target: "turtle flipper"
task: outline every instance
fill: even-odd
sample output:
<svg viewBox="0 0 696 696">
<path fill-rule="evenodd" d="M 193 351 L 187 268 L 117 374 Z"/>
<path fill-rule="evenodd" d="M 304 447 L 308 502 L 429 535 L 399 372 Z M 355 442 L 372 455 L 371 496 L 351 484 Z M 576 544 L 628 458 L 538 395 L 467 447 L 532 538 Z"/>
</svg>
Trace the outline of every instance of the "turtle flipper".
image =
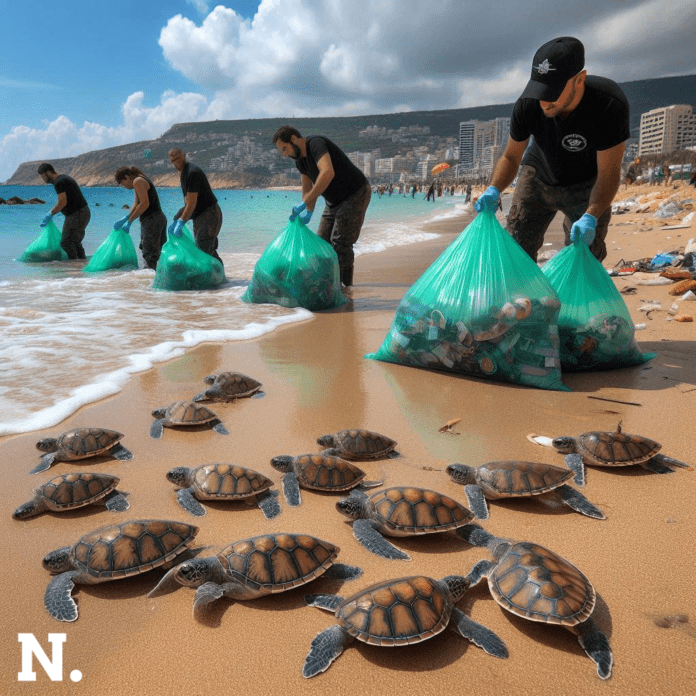
<svg viewBox="0 0 696 696">
<path fill-rule="evenodd" d="M 291 506 L 299 506 L 302 501 L 300 489 L 297 476 L 294 472 L 287 472 L 283 477 L 282 481 L 283 493 L 287 504 Z"/>
<path fill-rule="evenodd" d="M 305 603 L 309 606 L 320 608 L 330 612 L 333 614 L 344 599 L 342 596 L 331 594 L 309 594 L 304 596 Z"/>
<path fill-rule="evenodd" d="M 583 495 L 578 491 L 565 484 L 556 489 L 564 503 L 577 512 L 592 518 L 599 519 L 606 519 L 606 515 L 601 510 L 595 506 Z"/>
<path fill-rule="evenodd" d="M 336 563 L 328 569 L 321 577 L 332 579 L 351 580 L 358 578 L 363 574 L 363 570 L 359 567 L 340 563 Z"/>
<path fill-rule="evenodd" d="M 117 459 L 121 461 L 130 461 L 134 459 L 133 453 L 119 443 L 115 444 L 107 453 Z"/>
<path fill-rule="evenodd" d="M 210 427 L 216 432 L 223 435 L 228 435 L 229 432 L 222 423 L 222 422 L 218 420 L 213 420 L 215 421 L 210 421 Z"/>
<path fill-rule="evenodd" d="M 318 634 L 312 641 L 311 646 L 303 667 L 303 677 L 310 678 L 326 670 L 336 658 L 340 656 L 345 646 L 354 639 L 340 626 L 333 626 Z"/>
<path fill-rule="evenodd" d="M 475 565 L 466 577 L 469 582 L 469 587 L 475 586 L 483 577 L 487 577 L 491 571 L 495 568 L 497 564 L 484 559 L 475 564 Z"/>
<path fill-rule="evenodd" d="M 176 571 L 181 563 L 179 563 L 173 567 L 165 574 L 154 588 L 148 593 L 147 597 L 151 598 L 171 592 L 180 587 L 180 583 L 175 579 Z"/>
<path fill-rule="evenodd" d="M 130 508 L 130 504 L 123 494 L 115 490 L 109 493 L 104 499 L 107 509 L 113 512 L 122 512 L 127 510 Z"/>
<path fill-rule="evenodd" d="M 608 679 L 611 675 L 613 663 L 613 655 L 607 638 L 602 632 L 598 630 L 591 617 L 574 628 L 578 635 L 578 641 L 588 656 L 596 663 L 598 676 L 603 679 Z"/>
<path fill-rule="evenodd" d="M 585 469 L 585 465 L 583 461 L 582 456 L 576 453 L 575 453 L 565 455 L 565 462 L 567 467 L 575 474 L 574 479 L 575 484 L 581 487 L 586 486 Z"/>
<path fill-rule="evenodd" d="M 155 439 L 161 438 L 163 433 L 163 427 L 164 419 L 156 419 L 152 424 L 150 430 L 150 436 Z"/>
<path fill-rule="evenodd" d="M 69 571 L 56 576 L 47 587 L 44 598 L 44 605 L 49 614 L 59 621 L 70 622 L 75 621 L 78 617 L 78 610 L 77 605 L 70 595 L 74 586 L 74 582 L 73 578 L 80 573 L 77 571 Z"/>
<path fill-rule="evenodd" d="M 484 520 L 489 519 L 489 511 L 486 499 L 480 486 L 473 484 L 469 484 L 465 486 L 465 492 L 469 505 L 469 507 L 476 517 L 477 519 Z"/>
<path fill-rule="evenodd" d="M 194 618 L 200 621 L 203 616 L 208 605 L 224 596 L 224 590 L 223 586 L 213 582 L 206 582 L 198 588 L 194 601 L 193 608 Z"/>
<path fill-rule="evenodd" d="M 358 542 L 370 552 L 386 559 L 395 560 L 411 560 L 410 556 L 386 540 L 382 535 L 373 525 L 372 520 L 362 519 L 358 519 L 353 524 L 353 533 Z M 351 495 L 355 490 L 354 488 Z"/>
<path fill-rule="evenodd" d="M 268 491 L 261 496 L 257 496 L 256 501 L 258 506 L 262 511 L 266 519 L 272 519 L 279 515 L 281 511 L 277 498 L 278 493 L 275 491 Z"/>
<path fill-rule="evenodd" d="M 675 473 L 673 469 L 665 464 L 655 460 L 654 458 L 643 463 L 644 468 L 654 473 L 661 474 L 666 474 Z"/>
<path fill-rule="evenodd" d="M 448 628 L 459 635 L 475 644 L 489 654 L 496 657 L 503 658 L 507 658 L 509 655 L 506 645 L 494 632 L 482 625 L 472 620 L 456 607 L 454 607 L 451 616 Z"/>
<path fill-rule="evenodd" d="M 41 462 L 28 473 L 33 474 L 40 473 L 49 469 L 53 462 L 55 458 L 55 453 L 47 453 L 41 457 Z"/>
<path fill-rule="evenodd" d="M 204 516 L 207 514 L 205 509 L 197 499 L 193 496 L 191 488 L 181 489 L 177 491 L 177 499 L 180 505 L 188 512 L 195 516 Z"/>
<path fill-rule="evenodd" d="M 656 462 L 664 465 L 668 465 L 671 467 L 675 467 L 687 469 L 689 471 L 693 471 L 693 467 L 679 460 L 677 460 L 661 453 L 654 456 L 649 462 L 650 463 Z"/>
</svg>

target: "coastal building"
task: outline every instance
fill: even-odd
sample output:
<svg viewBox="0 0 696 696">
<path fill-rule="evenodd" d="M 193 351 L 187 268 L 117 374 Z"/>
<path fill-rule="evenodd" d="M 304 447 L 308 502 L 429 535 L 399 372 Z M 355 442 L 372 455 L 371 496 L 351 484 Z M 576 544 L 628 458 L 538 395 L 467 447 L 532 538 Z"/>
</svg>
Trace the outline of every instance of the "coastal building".
<svg viewBox="0 0 696 696">
<path fill-rule="evenodd" d="M 671 152 L 680 149 L 685 149 L 696 146 L 696 117 L 691 106 L 687 105 L 670 105 L 672 106 L 661 107 L 641 114 L 638 156 Z"/>
<path fill-rule="evenodd" d="M 488 121 L 473 120 L 460 123 L 459 142 L 459 167 L 460 173 L 467 171 L 480 171 L 488 168 L 491 171 L 503 151 L 509 135 L 510 119 L 501 117 Z"/>
</svg>

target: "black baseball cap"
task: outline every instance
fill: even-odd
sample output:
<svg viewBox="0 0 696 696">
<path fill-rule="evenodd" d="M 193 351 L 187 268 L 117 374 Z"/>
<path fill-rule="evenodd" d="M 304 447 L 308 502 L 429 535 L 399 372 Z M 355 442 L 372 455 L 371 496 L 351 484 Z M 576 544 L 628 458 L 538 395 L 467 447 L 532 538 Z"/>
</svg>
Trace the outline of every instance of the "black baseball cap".
<svg viewBox="0 0 696 696">
<path fill-rule="evenodd" d="M 578 39 L 571 37 L 560 37 L 546 43 L 538 49 L 534 56 L 530 80 L 520 98 L 528 98 L 551 102 L 556 101 L 563 91 L 568 80 L 582 71 L 584 67 L 584 46 Z"/>
</svg>

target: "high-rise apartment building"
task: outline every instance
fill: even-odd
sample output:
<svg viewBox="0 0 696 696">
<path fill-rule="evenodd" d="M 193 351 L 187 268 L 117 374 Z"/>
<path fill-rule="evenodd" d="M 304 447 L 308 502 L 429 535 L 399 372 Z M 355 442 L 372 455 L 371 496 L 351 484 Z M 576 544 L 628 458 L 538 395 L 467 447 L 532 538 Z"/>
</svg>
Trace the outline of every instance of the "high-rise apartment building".
<svg viewBox="0 0 696 696">
<path fill-rule="evenodd" d="M 509 134 L 510 118 L 497 118 L 490 121 L 481 121 L 473 120 L 460 123 L 459 144 L 459 160 L 460 170 L 477 169 L 485 167 L 492 168 L 505 147 Z"/>
<path fill-rule="evenodd" d="M 696 117 L 691 106 L 687 105 L 673 105 L 654 109 L 641 115 L 638 156 L 671 152 L 675 150 L 696 146 Z"/>
</svg>

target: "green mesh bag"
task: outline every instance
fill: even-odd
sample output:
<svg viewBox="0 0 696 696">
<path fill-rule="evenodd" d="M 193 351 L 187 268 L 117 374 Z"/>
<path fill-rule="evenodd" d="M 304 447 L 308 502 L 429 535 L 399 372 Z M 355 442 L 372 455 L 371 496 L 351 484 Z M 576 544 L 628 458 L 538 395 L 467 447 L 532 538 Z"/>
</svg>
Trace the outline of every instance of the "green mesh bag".
<svg viewBox="0 0 696 696">
<path fill-rule="evenodd" d="M 592 254 L 586 244 L 579 240 L 562 250 L 545 264 L 542 270 L 556 292 L 562 304 L 558 320 L 562 369 L 569 371 L 609 369 L 641 364 L 655 357 L 654 353 L 642 354 L 634 339 L 634 326 L 627 307 L 611 278 L 601 264 Z"/>
<path fill-rule="evenodd" d="M 114 229 L 97 250 L 83 270 L 84 272 L 93 273 L 115 270 L 134 270 L 138 268 L 138 256 L 129 233 L 121 229 Z"/>
<path fill-rule="evenodd" d="M 337 256 L 331 245 L 308 229 L 299 219 L 289 222 L 283 231 L 266 249 L 257 262 L 249 285 L 241 299 L 249 303 L 270 303 L 290 307 L 303 307 L 311 311 L 317 311 L 338 307 L 348 302 L 341 292 L 340 276 Z"/>
<path fill-rule="evenodd" d="M 557 320 L 560 303 L 551 285 L 532 260 L 500 225 L 492 213 L 483 211 L 431 265 L 406 293 L 398 307 L 390 331 L 378 351 L 365 357 L 383 361 L 466 374 L 547 389 L 569 391 L 561 381 Z"/>
<path fill-rule="evenodd" d="M 225 281 L 224 269 L 220 261 L 199 249 L 188 230 L 184 225 L 181 236 L 168 235 L 168 239 L 162 248 L 153 283 L 153 289 L 171 291 L 211 289 L 220 285 Z"/>
<path fill-rule="evenodd" d="M 52 220 L 43 228 L 39 237 L 31 244 L 27 248 L 19 260 L 26 263 L 37 263 L 55 261 L 68 261 L 68 254 L 60 247 L 61 233 Z"/>
</svg>

